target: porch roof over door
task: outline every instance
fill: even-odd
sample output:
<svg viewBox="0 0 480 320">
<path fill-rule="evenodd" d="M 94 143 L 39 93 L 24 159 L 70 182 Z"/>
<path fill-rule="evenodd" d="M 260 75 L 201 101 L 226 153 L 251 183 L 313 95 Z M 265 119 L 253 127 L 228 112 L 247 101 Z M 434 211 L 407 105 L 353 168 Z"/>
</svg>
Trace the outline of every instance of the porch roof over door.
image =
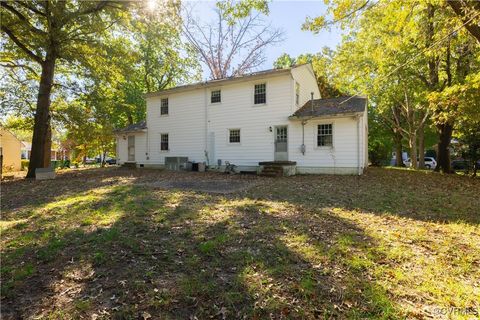
<svg viewBox="0 0 480 320">
<path fill-rule="evenodd" d="M 307 102 L 291 116 L 288 118 L 292 120 L 299 119 L 323 117 L 346 116 L 362 113 L 366 110 L 367 104 L 367 98 L 362 96 L 343 96 L 343 97 L 324 99 L 315 99 Z"/>
</svg>

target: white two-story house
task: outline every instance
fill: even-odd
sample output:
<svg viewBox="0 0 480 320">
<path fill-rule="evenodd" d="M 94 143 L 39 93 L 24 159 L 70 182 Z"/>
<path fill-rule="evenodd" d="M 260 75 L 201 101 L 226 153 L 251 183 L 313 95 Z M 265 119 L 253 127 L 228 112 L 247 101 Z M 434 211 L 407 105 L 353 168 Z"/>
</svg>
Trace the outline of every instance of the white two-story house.
<svg viewBox="0 0 480 320">
<path fill-rule="evenodd" d="M 295 164 L 297 173 L 361 174 L 367 165 L 367 140 L 368 136 L 367 113 L 367 98 L 356 96 L 322 100 L 311 64 L 306 64 L 286 69 L 277 69 L 258 72 L 246 75 L 181 86 L 147 94 L 147 112 L 145 121 L 116 131 L 117 141 L 117 159 L 119 164 L 129 163 L 139 167 L 161 167 L 173 157 L 184 157 L 193 162 L 204 162 L 211 168 L 222 168 L 226 162 L 236 165 L 238 171 L 252 171 L 257 169 L 261 161 L 280 161 Z"/>
</svg>

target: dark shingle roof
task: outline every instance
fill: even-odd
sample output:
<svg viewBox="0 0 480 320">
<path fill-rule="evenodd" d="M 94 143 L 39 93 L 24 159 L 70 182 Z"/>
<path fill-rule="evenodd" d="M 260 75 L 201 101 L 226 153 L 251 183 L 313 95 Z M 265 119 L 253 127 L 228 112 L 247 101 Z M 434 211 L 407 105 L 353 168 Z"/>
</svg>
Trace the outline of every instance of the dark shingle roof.
<svg viewBox="0 0 480 320">
<path fill-rule="evenodd" d="M 172 88 L 162 90 L 155 92 L 146 93 L 146 97 L 151 97 L 169 93 L 173 92 L 193 89 L 219 85 L 225 82 L 233 81 L 238 80 L 246 80 L 251 78 L 254 79 L 259 77 L 268 76 L 276 74 L 285 74 L 291 72 L 292 69 L 306 65 L 307 64 L 299 64 L 293 66 L 289 68 L 277 68 L 259 71 L 224 78 L 189 84 L 177 86 Z"/>
<path fill-rule="evenodd" d="M 146 122 L 147 121 L 143 121 L 136 123 L 120 129 L 115 130 L 116 133 L 120 133 L 135 132 L 142 131 L 145 129 L 147 129 Z"/>
<path fill-rule="evenodd" d="M 312 110 L 312 102 L 311 100 L 307 102 L 291 116 L 293 117 L 309 117 L 313 116 L 316 117 L 336 115 L 364 112 L 367 104 L 367 98 L 360 96 L 344 96 L 342 97 L 326 99 L 313 99 L 313 113 Z"/>
</svg>

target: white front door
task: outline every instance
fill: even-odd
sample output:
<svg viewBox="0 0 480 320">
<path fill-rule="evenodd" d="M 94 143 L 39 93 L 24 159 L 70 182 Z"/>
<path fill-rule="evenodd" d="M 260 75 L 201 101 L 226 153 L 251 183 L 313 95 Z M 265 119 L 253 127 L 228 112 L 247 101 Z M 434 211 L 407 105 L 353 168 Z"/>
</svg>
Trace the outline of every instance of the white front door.
<svg viewBox="0 0 480 320">
<path fill-rule="evenodd" d="M 275 129 L 274 156 L 274 160 L 277 161 L 288 161 L 288 131 L 287 126 L 276 126 Z"/>
<path fill-rule="evenodd" d="M 135 161 L 135 136 L 131 135 L 133 136 L 128 136 L 128 161 Z"/>
</svg>

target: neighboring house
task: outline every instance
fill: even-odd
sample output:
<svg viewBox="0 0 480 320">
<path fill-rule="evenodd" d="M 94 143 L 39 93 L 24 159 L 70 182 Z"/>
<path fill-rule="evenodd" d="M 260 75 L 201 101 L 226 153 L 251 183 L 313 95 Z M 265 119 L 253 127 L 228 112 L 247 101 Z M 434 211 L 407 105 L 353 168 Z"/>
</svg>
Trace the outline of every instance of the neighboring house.
<svg viewBox="0 0 480 320">
<path fill-rule="evenodd" d="M 60 148 L 55 148 L 55 147 L 51 149 L 51 160 L 53 161 L 60 160 L 64 160 L 68 158 L 68 153 L 67 151 Z M 21 156 L 22 159 L 28 160 L 30 159 L 32 143 L 26 141 L 22 141 Z"/>
<path fill-rule="evenodd" d="M 392 153 L 392 157 L 390 161 L 390 166 L 396 166 L 396 151 L 393 151 Z M 408 159 L 408 153 L 403 151 L 402 154 L 402 160 L 404 161 Z M 403 161 L 402 164 L 400 165 L 403 165 Z"/>
<path fill-rule="evenodd" d="M 2 156 L 2 165 L 3 171 L 19 171 L 21 168 L 21 141 L 17 137 L 7 130 L 0 126 L 0 153 Z"/>
<path fill-rule="evenodd" d="M 311 66 L 307 64 L 286 69 L 274 69 L 246 75 L 182 86 L 147 94 L 147 121 L 132 125 L 117 131 L 117 160 L 119 164 L 129 163 L 142 167 L 165 166 L 165 157 L 188 157 L 188 161 L 205 162 L 211 167 L 224 166 L 226 161 L 236 165 L 239 171 L 255 171 L 262 161 L 287 161 L 296 162 L 296 173 L 318 173 L 361 174 L 368 163 L 367 148 L 368 129 L 367 124 L 367 99 L 363 97 L 346 97 L 331 99 L 321 99 L 315 75 Z"/>
<path fill-rule="evenodd" d="M 22 145 L 21 150 L 21 158 L 25 160 L 29 160 L 30 159 L 31 149 L 31 143 L 26 141 L 21 141 Z"/>
</svg>

